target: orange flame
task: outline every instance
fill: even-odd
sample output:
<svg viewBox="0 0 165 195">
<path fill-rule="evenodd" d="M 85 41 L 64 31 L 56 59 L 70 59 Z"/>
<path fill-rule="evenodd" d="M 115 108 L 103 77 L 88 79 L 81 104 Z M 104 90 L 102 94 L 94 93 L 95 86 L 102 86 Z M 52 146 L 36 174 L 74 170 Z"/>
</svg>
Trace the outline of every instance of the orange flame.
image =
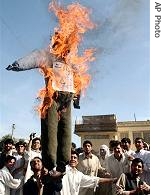
<svg viewBox="0 0 165 195">
<path fill-rule="evenodd" d="M 53 98 L 54 91 L 52 87 L 51 88 L 52 82 L 51 78 L 55 77 L 54 76 L 53 73 L 52 68 L 47 68 L 46 66 L 42 66 L 40 69 L 41 74 L 43 74 L 45 78 L 46 86 L 42 89 L 39 91 L 38 98 L 39 99 L 42 101 L 41 106 L 40 104 L 37 108 L 37 112 L 38 111 L 41 117 L 41 118 L 45 118 L 47 109 L 52 105 L 53 101 L 52 96 Z"/>
<path fill-rule="evenodd" d="M 78 3 L 74 3 L 70 5 L 65 9 L 57 5 L 56 1 L 50 2 L 49 8 L 57 17 L 59 21 L 59 27 L 54 29 L 54 34 L 51 38 L 50 53 L 56 57 L 56 59 L 63 60 L 66 64 L 71 69 L 73 73 L 74 85 L 74 89 L 75 95 L 80 94 L 84 94 L 85 89 L 87 88 L 91 80 L 91 76 L 87 73 L 88 69 L 88 63 L 94 60 L 93 54 L 95 49 L 86 49 L 80 57 L 78 54 L 79 51 L 78 48 L 79 45 L 82 40 L 82 36 L 86 31 L 95 27 L 95 26 L 92 22 L 89 17 L 90 11 L 85 7 L 84 7 Z M 46 111 L 52 104 L 53 100 L 52 98 L 55 91 L 52 87 L 52 81 L 56 79 L 55 74 L 53 72 L 53 68 L 49 68 L 45 66 L 41 68 L 42 72 L 47 81 L 45 88 L 40 90 L 39 94 L 39 98 L 42 100 L 42 104 L 40 105 L 38 109 L 41 116 L 43 118 L 45 117 Z"/>
</svg>

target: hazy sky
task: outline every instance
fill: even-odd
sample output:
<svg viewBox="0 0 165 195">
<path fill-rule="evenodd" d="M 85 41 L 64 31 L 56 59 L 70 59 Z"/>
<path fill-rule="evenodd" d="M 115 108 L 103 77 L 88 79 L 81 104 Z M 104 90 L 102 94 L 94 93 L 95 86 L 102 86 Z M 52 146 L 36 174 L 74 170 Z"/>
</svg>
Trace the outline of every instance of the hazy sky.
<svg viewBox="0 0 165 195">
<path fill-rule="evenodd" d="M 86 33 L 82 45 L 83 48 L 87 48 L 92 47 L 96 48 L 95 61 L 89 65 L 92 78 L 89 88 L 81 99 L 80 103 L 81 109 L 73 109 L 72 115 L 73 123 L 73 131 L 75 120 L 87 115 L 97 115 L 116 114 L 117 121 L 129 121 L 134 120 L 134 112 L 137 120 L 145 120 L 150 119 L 150 58 L 149 54 L 150 50 L 150 9 L 149 0 L 109 0 L 105 1 L 101 0 L 80 0 L 79 3 L 91 9 L 91 19 L 97 24 L 97 28 Z M 28 138 L 29 134 L 34 131 L 40 136 L 40 120 L 38 116 L 34 111 L 34 107 L 37 103 L 36 99 L 37 93 L 44 85 L 44 79 L 37 69 L 21 72 L 14 72 L 5 70 L 6 67 L 17 59 L 26 55 L 34 49 L 46 48 L 49 45 L 50 35 L 58 23 L 56 16 L 48 10 L 48 5 L 50 1 L 46 0 L 0 0 L 0 68 L 1 66 L 0 77 L 0 137 L 5 135 L 11 133 L 12 124 L 15 124 L 14 137 L 24 138 Z M 81 139 L 73 134 L 73 140 L 79 147 Z M 67 5 L 75 1 L 66 0 L 60 1 L 62 5 Z"/>
</svg>

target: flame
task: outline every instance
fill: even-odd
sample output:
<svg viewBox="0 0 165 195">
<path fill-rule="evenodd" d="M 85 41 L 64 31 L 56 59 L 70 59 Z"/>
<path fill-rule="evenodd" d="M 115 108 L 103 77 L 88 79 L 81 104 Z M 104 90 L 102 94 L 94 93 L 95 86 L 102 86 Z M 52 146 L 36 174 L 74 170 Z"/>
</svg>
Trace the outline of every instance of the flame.
<svg viewBox="0 0 165 195">
<path fill-rule="evenodd" d="M 89 17 L 90 11 L 85 7 L 84 7 L 78 3 L 74 3 L 67 6 L 66 9 L 58 5 L 56 1 L 52 1 L 49 5 L 49 9 L 57 16 L 59 22 L 59 26 L 54 29 L 54 33 L 51 38 L 51 42 L 49 47 L 50 53 L 58 59 L 63 60 L 66 64 L 71 69 L 73 73 L 74 85 L 74 89 L 75 95 L 84 94 L 85 89 L 87 88 L 91 80 L 91 76 L 87 72 L 89 68 L 88 63 L 94 60 L 93 54 L 95 50 L 93 49 L 86 49 L 80 57 L 78 54 L 78 47 L 83 39 L 83 35 L 86 31 L 94 28 L 96 26 L 92 22 Z M 41 66 L 41 71 L 45 78 L 47 82 L 45 88 L 41 89 L 38 96 L 42 102 L 38 109 L 38 110 L 42 119 L 45 117 L 46 111 L 53 103 L 53 99 L 52 98 L 55 91 L 51 86 L 54 79 L 57 83 L 57 78 L 53 71 L 53 68 L 49 68 L 45 66 Z"/>
<path fill-rule="evenodd" d="M 52 78 L 54 78 L 54 74 L 53 73 L 52 68 L 48 68 L 45 66 L 41 66 L 40 70 L 41 74 L 45 77 L 46 85 L 43 89 L 40 90 L 38 96 L 37 94 L 38 99 L 39 99 L 43 102 L 37 107 L 37 111 L 38 111 L 40 116 L 42 117 L 40 118 L 45 118 L 47 110 L 52 104 L 53 102 L 53 97 L 52 99 L 54 92 L 54 91 L 51 85 L 52 85 Z"/>
</svg>

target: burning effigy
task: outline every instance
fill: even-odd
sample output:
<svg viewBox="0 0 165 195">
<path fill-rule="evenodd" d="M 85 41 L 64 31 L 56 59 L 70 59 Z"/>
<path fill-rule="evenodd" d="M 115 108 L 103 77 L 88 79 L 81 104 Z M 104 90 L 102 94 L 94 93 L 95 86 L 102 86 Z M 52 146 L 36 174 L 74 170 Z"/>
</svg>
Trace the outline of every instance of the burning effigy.
<svg viewBox="0 0 165 195">
<path fill-rule="evenodd" d="M 37 49 L 25 56 L 17 60 L 6 68 L 7 70 L 18 71 L 23 71 L 38 68 L 43 75 L 45 80 L 45 87 L 39 91 L 38 98 L 41 102 L 36 109 L 37 109 L 41 119 L 41 132 L 42 154 L 43 164 L 50 170 L 55 166 L 59 167 L 61 162 L 66 162 L 69 160 L 71 147 L 71 102 L 73 101 L 74 108 L 80 108 L 79 103 L 80 97 L 88 86 L 90 82 L 91 77 L 88 71 L 88 63 L 94 60 L 93 53 L 94 55 L 94 49 L 87 49 L 83 51 L 82 55 L 79 55 L 79 46 L 82 40 L 83 35 L 86 31 L 94 28 L 95 26 L 89 17 L 90 13 L 88 9 L 78 3 L 74 3 L 69 5 L 65 8 L 58 5 L 58 4 L 55 0 L 49 4 L 49 9 L 54 12 L 54 13 L 58 19 L 59 25 L 54 30 L 50 44 L 47 48 L 39 50 Z"/>
</svg>

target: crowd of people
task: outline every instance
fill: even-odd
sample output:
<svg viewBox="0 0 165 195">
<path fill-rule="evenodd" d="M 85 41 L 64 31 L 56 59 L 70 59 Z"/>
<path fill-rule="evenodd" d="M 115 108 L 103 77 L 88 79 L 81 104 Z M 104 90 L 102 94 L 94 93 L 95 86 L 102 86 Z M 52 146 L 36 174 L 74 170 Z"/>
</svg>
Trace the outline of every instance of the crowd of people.
<svg viewBox="0 0 165 195">
<path fill-rule="evenodd" d="M 82 148 L 76 148 L 76 144 L 74 143 L 70 146 L 71 150 L 70 159 L 63 170 L 59 171 L 54 167 L 51 171 L 46 169 L 42 161 L 42 153 L 41 140 L 33 134 L 31 134 L 28 145 L 22 141 L 18 141 L 15 145 L 12 139 L 5 139 L 3 149 L 0 155 L 0 195 L 76 195 L 143 195 L 150 194 L 150 152 L 142 137 L 137 137 L 134 142 L 136 148 L 135 152 L 131 147 L 131 140 L 128 138 L 124 138 L 120 140 L 110 140 L 109 146 L 104 144 L 99 147 L 99 154 L 93 153 L 92 142 L 88 140 L 84 140 Z"/>
</svg>

